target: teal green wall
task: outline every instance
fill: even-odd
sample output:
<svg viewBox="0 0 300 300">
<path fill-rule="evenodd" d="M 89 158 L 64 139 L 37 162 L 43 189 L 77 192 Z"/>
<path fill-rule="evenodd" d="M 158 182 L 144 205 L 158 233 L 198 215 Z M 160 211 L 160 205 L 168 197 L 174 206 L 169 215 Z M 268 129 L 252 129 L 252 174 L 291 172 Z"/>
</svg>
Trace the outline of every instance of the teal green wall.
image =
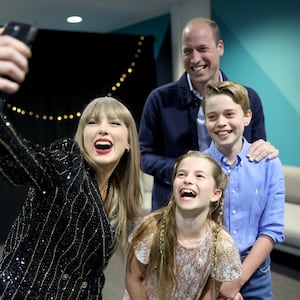
<svg viewBox="0 0 300 300">
<path fill-rule="evenodd" d="M 114 33 L 118 33 L 138 35 L 153 35 L 155 39 L 154 46 L 154 57 L 157 58 L 167 30 L 170 24 L 170 16 L 169 14 L 165 14 L 160 16 L 126 27 L 122 28 L 118 30 L 114 31 Z"/>
<path fill-rule="evenodd" d="M 211 0 L 212 18 L 216 20 L 220 26 L 222 37 L 225 43 L 225 53 L 220 66 L 231 79 L 252 87 L 259 93 L 263 104 L 266 122 L 267 138 L 280 152 L 280 158 L 283 164 L 288 165 L 300 166 L 300 154 L 298 154 L 300 147 L 300 90 L 298 94 L 300 74 L 300 1 L 296 0 L 269 0 L 265 1 L 257 0 L 248 1 L 232 0 Z M 170 23 L 170 15 L 166 14 L 116 31 L 120 33 L 151 35 L 155 36 L 154 51 L 155 59 L 158 54 L 167 29 Z"/>
<path fill-rule="evenodd" d="M 269 141 L 280 150 L 280 157 L 282 164 L 300 166 L 300 156 L 299 152 L 300 146 L 300 65 L 300 2 L 291 0 L 282 1 L 276 0 L 269 1 L 253 0 L 248 2 L 237 0 L 212 0 L 212 18 L 216 20 L 220 26 L 222 37 L 225 43 L 225 53 L 221 64 L 222 68 L 231 79 L 252 87 L 258 92 L 262 99 L 266 121 L 267 136 Z"/>
</svg>

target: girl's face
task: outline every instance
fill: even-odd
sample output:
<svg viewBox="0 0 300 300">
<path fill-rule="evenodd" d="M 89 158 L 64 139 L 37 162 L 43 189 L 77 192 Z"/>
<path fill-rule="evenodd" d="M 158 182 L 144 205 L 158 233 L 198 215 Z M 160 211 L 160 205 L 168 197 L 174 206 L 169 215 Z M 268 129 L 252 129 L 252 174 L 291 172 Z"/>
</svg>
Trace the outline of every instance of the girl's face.
<svg viewBox="0 0 300 300">
<path fill-rule="evenodd" d="M 242 146 L 242 138 L 245 126 L 247 126 L 251 119 L 251 113 L 250 111 L 245 115 L 240 105 L 234 102 L 231 97 L 222 94 L 218 95 L 211 96 L 207 99 L 206 106 L 206 126 L 209 134 L 215 142 L 217 146 L 222 147 L 232 147 L 237 144 L 240 149 Z"/>
<path fill-rule="evenodd" d="M 99 116 L 95 117 L 91 117 L 87 124 L 85 126 L 83 131 L 84 143 L 84 148 L 91 160 L 102 169 L 108 169 L 113 170 L 126 150 L 129 150 L 130 146 L 128 142 L 128 129 L 125 124 L 121 120 L 117 119 L 108 119 L 107 115 L 102 111 Z"/>
<path fill-rule="evenodd" d="M 173 192 L 177 207 L 179 209 L 183 211 L 191 211 L 208 212 L 210 201 L 215 202 L 222 196 L 222 190 L 215 188 L 215 181 L 212 175 L 212 167 L 211 162 L 204 158 L 194 157 L 187 157 L 181 161 L 177 168 L 176 175 L 173 184 Z"/>
</svg>

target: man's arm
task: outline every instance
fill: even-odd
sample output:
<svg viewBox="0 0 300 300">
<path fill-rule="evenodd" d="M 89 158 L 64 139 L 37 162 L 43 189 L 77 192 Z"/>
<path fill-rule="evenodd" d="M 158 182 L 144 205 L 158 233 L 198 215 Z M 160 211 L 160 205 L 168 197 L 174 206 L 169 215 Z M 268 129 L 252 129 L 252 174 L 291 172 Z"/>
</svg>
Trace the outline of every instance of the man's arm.
<svg viewBox="0 0 300 300">
<path fill-rule="evenodd" d="M 156 91 L 152 91 L 148 97 L 145 103 L 140 123 L 139 135 L 139 139 L 141 154 L 141 161 L 142 167 L 142 171 L 153 176 L 157 179 L 167 184 L 171 184 L 173 168 L 175 160 L 165 156 L 163 153 L 164 142 L 162 132 L 160 116 L 161 114 L 160 112 L 161 108 L 159 105 L 160 100 Z"/>
<path fill-rule="evenodd" d="M 278 149 L 275 148 L 271 143 L 266 141 L 267 139 L 265 128 L 265 121 L 262 103 L 260 98 L 256 91 L 251 88 L 247 87 L 247 89 L 250 101 L 250 105 L 252 113 L 252 118 L 248 129 L 246 126 L 244 134 L 248 141 L 252 144 L 248 152 L 248 156 L 250 160 L 258 162 L 265 158 L 272 159 L 278 157 L 279 153 Z"/>
</svg>

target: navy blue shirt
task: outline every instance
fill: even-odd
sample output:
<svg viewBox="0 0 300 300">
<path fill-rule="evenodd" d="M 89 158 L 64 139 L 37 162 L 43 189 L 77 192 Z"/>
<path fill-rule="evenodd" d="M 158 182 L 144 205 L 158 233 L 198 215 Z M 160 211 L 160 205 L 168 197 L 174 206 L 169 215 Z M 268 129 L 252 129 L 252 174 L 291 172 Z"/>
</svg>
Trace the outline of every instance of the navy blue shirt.
<svg viewBox="0 0 300 300">
<path fill-rule="evenodd" d="M 142 164 L 142 170 L 154 177 L 154 183 L 152 193 L 152 210 L 165 206 L 168 202 L 171 191 L 171 187 L 173 167 L 177 158 L 185 153 L 189 150 L 199 150 L 197 131 L 197 116 L 201 100 L 195 96 L 189 87 L 187 80 L 187 75 L 185 72 L 179 80 L 157 88 L 152 91 L 147 98 L 144 106 L 139 129 L 139 136 Z M 261 101 L 258 95 L 253 89 L 246 87 L 248 91 L 252 113 L 252 119 L 249 125 L 245 128 L 244 135 L 249 142 L 251 143 L 259 139 L 266 139 L 265 127 L 263 110 Z M 222 71 L 222 76 L 224 80 L 228 80 L 225 74 Z"/>
</svg>

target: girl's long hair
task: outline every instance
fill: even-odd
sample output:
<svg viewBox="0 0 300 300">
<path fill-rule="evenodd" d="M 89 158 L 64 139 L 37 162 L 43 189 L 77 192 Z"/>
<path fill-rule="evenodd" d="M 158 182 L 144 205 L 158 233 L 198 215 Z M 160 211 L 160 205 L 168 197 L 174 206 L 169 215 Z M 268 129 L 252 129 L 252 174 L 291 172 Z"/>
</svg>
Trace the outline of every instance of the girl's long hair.
<svg viewBox="0 0 300 300">
<path fill-rule="evenodd" d="M 169 299 L 170 292 L 175 293 L 177 287 L 176 272 L 176 252 L 177 240 L 175 214 L 176 204 L 172 193 L 167 206 L 149 214 L 143 224 L 137 231 L 133 239 L 128 258 L 130 260 L 134 254 L 134 249 L 137 243 L 153 233 L 154 237 L 150 254 L 149 263 L 146 269 L 145 277 L 152 273 L 156 274 L 158 285 L 158 297 L 162 300 Z M 174 166 L 173 175 L 173 181 L 176 176 L 178 168 L 182 160 L 188 157 L 197 157 L 209 160 L 213 167 L 213 177 L 215 181 L 215 188 L 221 189 L 223 193 L 220 199 L 215 202 L 211 202 L 209 212 L 207 217 L 208 223 L 213 233 L 213 252 L 211 264 L 211 277 L 215 278 L 215 273 L 217 261 L 217 255 L 218 233 L 222 227 L 223 219 L 223 197 L 224 191 L 228 183 L 228 178 L 219 165 L 213 158 L 203 153 L 196 151 L 191 151 L 179 157 Z"/>
</svg>

